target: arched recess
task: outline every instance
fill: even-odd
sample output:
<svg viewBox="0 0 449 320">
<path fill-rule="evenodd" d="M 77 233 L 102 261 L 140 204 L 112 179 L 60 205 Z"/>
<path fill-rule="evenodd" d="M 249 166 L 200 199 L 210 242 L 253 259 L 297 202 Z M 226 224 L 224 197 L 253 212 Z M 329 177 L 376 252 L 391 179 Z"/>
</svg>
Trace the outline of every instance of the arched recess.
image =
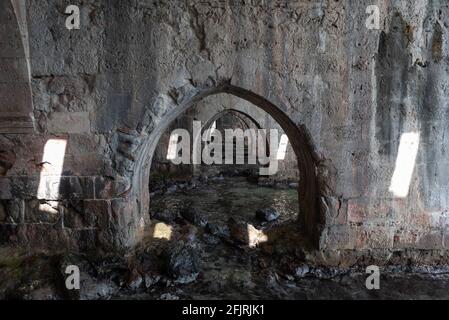
<svg viewBox="0 0 449 320">
<path fill-rule="evenodd" d="M 309 136 L 304 128 L 298 126 L 278 107 L 266 99 L 257 94 L 245 89 L 226 83 L 213 88 L 203 90 L 198 92 L 190 98 L 185 100 L 177 106 L 168 106 L 170 111 L 162 118 L 157 126 L 153 130 L 143 144 L 137 159 L 133 182 L 133 192 L 139 204 L 139 212 L 143 213 L 148 212 L 150 200 L 148 188 L 152 158 L 157 145 L 162 134 L 175 119 L 188 109 L 206 97 L 221 93 L 225 93 L 230 94 L 247 101 L 267 112 L 281 127 L 288 137 L 297 158 L 298 167 L 300 175 L 300 180 L 298 184 L 298 190 L 299 206 L 301 213 L 299 216 L 299 224 L 310 237 L 316 246 L 318 246 L 320 231 L 320 225 L 322 222 L 320 218 L 319 193 L 318 182 L 316 174 L 316 157 L 313 150 Z"/>
<path fill-rule="evenodd" d="M 30 80 L 30 60 L 28 42 L 28 33 L 26 19 L 26 0 L 0 1 L 0 19 L 1 23 L 0 34 L 0 133 L 29 133 L 34 132 L 32 100 Z"/>
<path fill-rule="evenodd" d="M 233 108 L 229 108 L 218 112 L 214 115 L 209 118 L 202 126 L 202 130 L 199 132 L 197 132 L 197 135 L 193 137 L 193 146 L 197 145 L 200 141 L 200 139 L 204 131 L 210 128 L 214 122 L 226 115 L 229 114 L 237 118 L 244 123 L 247 129 L 253 128 L 254 129 L 262 129 L 260 123 L 247 113 L 237 109 Z M 256 141 L 257 136 L 252 136 L 252 141 Z M 198 165 L 194 165 L 194 174 L 197 169 Z M 269 146 L 267 141 L 266 149 L 267 151 Z"/>
</svg>

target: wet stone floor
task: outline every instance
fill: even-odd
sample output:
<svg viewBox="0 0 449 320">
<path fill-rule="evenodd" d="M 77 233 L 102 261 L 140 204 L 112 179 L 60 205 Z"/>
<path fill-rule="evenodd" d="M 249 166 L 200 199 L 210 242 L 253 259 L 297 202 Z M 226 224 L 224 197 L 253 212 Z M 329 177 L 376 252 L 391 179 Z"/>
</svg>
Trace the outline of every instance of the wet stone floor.
<svg viewBox="0 0 449 320">
<path fill-rule="evenodd" d="M 166 209 L 177 211 L 181 211 L 187 207 L 191 207 L 201 212 L 201 216 L 209 223 L 215 223 L 226 222 L 229 218 L 254 224 L 264 223 L 256 218 L 255 212 L 259 209 L 270 208 L 275 209 L 279 214 L 279 218 L 275 220 L 277 224 L 288 221 L 293 221 L 297 218 L 299 205 L 298 200 L 298 194 L 295 186 L 289 187 L 288 183 L 277 187 L 265 186 L 261 186 L 255 183 L 248 182 L 246 178 L 242 177 L 225 178 L 220 176 L 211 179 L 206 183 L 194 183 L 199 185 L 192 189 L 182 184 L 183 188 L 176 185 L 161 195 L 155 195 L 151 201 L 151 205 L 150 214 L 154 215 Z"/>
<path fill-rule="evenodd" d="M 22 249 L 6 247 L 0 248 L 0 299 L 7 299 L 176 299 L 449 299 L 449 267 L 386 266 L 381 268 L 380 290 L 368 290 L 365 285 L 367 275 L 364 269 L 356 266 L 349 268 L 334 268 L 317 265 L 309 261 L 308 255 L 313 249 L 302 234 L 297 222 L 298 208 L 297 190 L 294 185 L 263 186 L 249 182 L 243 177 L 225 178 L 219 177 L 207 181 L 193 180 L 181 183 L 168 184 L 152 191 L 151 208 L 152 225 L 147 232 L 144 241 L 127 256 L 111 256 L 99 258 L 73 253 L 30 252 Z M 81 288 L 76 292 L 64 289 L 65 267 L 70 264 L 79 266 L 81 273 Z M 265 209 L 262 213 L 256 214 L 259 209 Z"/>
</svg>

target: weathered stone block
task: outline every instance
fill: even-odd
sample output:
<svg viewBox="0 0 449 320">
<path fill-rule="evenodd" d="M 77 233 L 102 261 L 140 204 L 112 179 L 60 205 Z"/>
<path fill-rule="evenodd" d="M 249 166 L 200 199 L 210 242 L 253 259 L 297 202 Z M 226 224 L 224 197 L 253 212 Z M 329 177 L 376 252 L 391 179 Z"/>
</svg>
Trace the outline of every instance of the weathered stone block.
<svg viewBox="0 0 449 320">
<path fill-rule="evenodd" d="M 99 228 L 107 229 L 109 227 L 110 215 L 110 205 L 108 201 L 98 200 L 82 200 L 78 201 L 65 201 L 64 206 L 64 227 L 74 229 Z"/>
<path fill-rule="evenodd" d="M 347 225 L 342 225 L 340 226 L 332 226 L 326 229 L 326 233 L 327 235 L 325 239 L 323 244 L 326 249 L 355 249 L 357 238 L 357 234 L 355 228 Z"/>
<path fill-rule="evenodd" d="M 17 224 L 25 222 L 24 221 L 24 201 L 21 199 L 15 199 L 11 200 L 8 200 L 4 202 L 4 203 L 6 210 L 7 215 L 6 220 L 9 223 L 13 223 Z"/>
<path fill-rule="evenodd" d="M 64 228 L 75 229 L 80 229 L 90 227 L 88 219 L 85 214 L 84 209 L 84 203 L 81 199 L 77 201 L 75 200 L 73 201 L 64 201 L 64 207 L 63 211 L 64 213 L 64 217 L 63 224 Z"/>
<path fill-rule="evenodd" d="M 37 194 L 40 179 L 38 177 L 30 176 L 18 176 L 16 177 L 11 177 L 12 189 L 12 194 L 14 198 L 31 199 L 35 198 Z"/>
<path fill-rule="evenodd" d="M 129 179 L 120 177 L 113 179 L 106 177 L 96 177 L 95 182 L 95 199 L 111 199 L 123 196 L 126 192 L 130 190 L 131 186 L 131 183 Z"/>
<path fill-rule="evenodd" d="M 98 250 L 97 237 L 98 231 L 95 229 L 79 229 L 77 230 L 72 230 L 71 234 L 73 238 L 74 239 L 78 249 L 85 252 Z"/>
<path fill-rule="evenodd" d="M 92 176 L 104 174 L 105 169 L 108 165 L 105 158 L 101 154 L 87 153 L 80 152 L 76 157 L 72 156 L 68 156 L 64 161 L 64 167 L 67 168 L 63 173 L 64 175 L 83 176 Z"/>
<path fill-rule="evenodd" d="M 100 200 L 84 201 L 84 208 L 85 212 L 84 213 L 89 226 L 98 228 L 103 229 L 108 229 L 110 221 L 110 204 L 108 201 Z"/>
<path fill-rule="evenodd" d="M 7 177 L 0 177 L 0 199 L 10 199 L 12 198 L 11 185 L 11 179 Z"/>
<path fill-rule="evenodd" d="M 399 214 L 407 211 L 406 202 L 402 199 L 396 199 L 359 198 L 355 199 L 350 199 L 346 202 L 348 203 L 347 207 L 348 223 L 361 224 L 373 221 L 386 221 Z"/>
<path fill-rule="evenodd" d="M 433 228 L 431 229 L 420 229 L 419 226 L 416 226 L 412 229 L 404 229 L 396 231 L 394 237 L 394 248 L 402 249 L 406 248 L 425 249 L 443 249 L 443 241 L 444 233 L 442 229 Z"/>
<path fill-rule="evenodd" d="M 430 226 L 433 228 L 444 230 L 449 226 L 449 213 L 448 211 L 445 211 L 441 212 L 430 212 L 428 213 L 430 222 Z"/>
<path fill-rule="evenodd" d="M 349 223 L 362 224 L 365 219 L 367 209 L 366 206 L 366 202 L 365 205 L 360 205 L 360 201 L 351 199 L 350 198 L 347 202 L 347 208 L 348 212 L 347 215 L 348 221 Z"/>
<path fill-rule="evenodd" d="M 61 177 L 60 181 L 59 190 L 59 194 L 58 199 L 94 199 L 94 186 L 93 177 L 79 177 L 73 176 L 71 177 Z"/>
<path fill-rule="evenodd" d="M 102 112 L 95 113 L 95 118 L 93 122 L 94 130 L 101 133 L 110 131 L 116 126 L 121 126 L 126 123 L 126 120 L 133 117 L 130 113 L 132 102 L 132 95 L 128 93 L 111 93 L 107 96 L 107 104 L 103 106 L 100 106 Z M 110 80 L 115 79 L 112 81 L 122 81 L 113 78 L 117 77 L 123 77 L 127 78 L 129 76 L 125 74 L 110 74 Z M 104 112 L 108 114 L 107 117 L 100 115 Z M 124 84 L 124 86 L 129 86 L 128 84 Z M 122 88 L 117 90 L 123 90 Z"/>
<path fill-rule="evenodd" d="M 135 209 L 135 203 L 133 200 L 119 199 L 115 199 L 111 201 L 111 216 L 110 231 L 109 235 L 114 237 L 108 241 L 118 248 L 128 248 L 135 244 L 144 228 L 144 219 L 139 217 L 139 216 Z"/>
<path fill-rule="evenodd" d="M 359 228 L 356 237 L 356 249 L 386 249 L 393 248 L 394 236 L 394 228 L 387 226 L 374 226 L 376 227 Z"/>
<path fill-rule="evenodd" d="M 397 230 L 394 235 L 394 240 L 393 245 L 394 249 L 401 249 L 408 248 L 416 246 L 418 236 L 416 230 Z"/>
<path fill-rule="evenodd" d="M 331 197 L 321 197 L 321 208 L 325 223 L 329 226 L 332 225 L 342 225 L 347 223 L 347 201 L 340 201 L 339 199 Z"/>
<path fill-rule="evenodd" d="M 17 242 L 18 238 L 17 237 L 17 233 L 18 225 L 14 224 L 0 224 L 0 243 L 5 244 L 11 244 Z"/>
<path fill-rule="evenodd" d="M 421 235 L 417 240 L 416 248 L 419 249 L 442 249 L 443 247 L 443 233 L 441 229 L 433 229 L 429 231 L 428 231 L 424 234 Z"/>
<path fill-rule="evenodd" d="M 133 170 L 135 163 L 134 161 L 120 154 L 114 158 L 115 166 L 116 170 L 122 175 L 130 174 Z"/>
<path fill-rule="evenodd" d="M 47 124 L 47 128 L 49 132 L 54 133 L 90 133 L 90 121 L 88 112 L 57 112 L 52 114 Z"/>
<path fill-rule="evenodd" d="M 61 212 L 60 203 L 56 201 L 41 201 L 36 199 L 36 200 L 27 201 L 25 205 L 25 223 L 44 223 L 55 224 L 61 222 Z"/>
<path fill-rule="evenodd" d="M 32 247 L 48 248 L 53 249 L 70 248 L 69 244 L 71 243 L 70 234 L 60 226 L 52 224 L 36 224 L 23 224 L 18 226 L 17 231 L 17 238 L 19 243 L 34 246 Z"/>
</svg>

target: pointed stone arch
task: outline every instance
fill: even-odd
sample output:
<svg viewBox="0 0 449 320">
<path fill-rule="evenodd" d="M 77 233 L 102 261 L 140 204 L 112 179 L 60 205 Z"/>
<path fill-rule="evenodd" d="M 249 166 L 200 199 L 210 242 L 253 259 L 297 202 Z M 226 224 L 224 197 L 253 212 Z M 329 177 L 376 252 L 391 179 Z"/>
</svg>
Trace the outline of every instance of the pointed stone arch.
<svg viewBox="0 0 449 320">
<path fill-rule="evenodd" d="M 203 99 L 209 96 L 222 93 L 230 94 L 247 101 L 267 112 L 282 128 L 288 137 L 297 158 L 300 179 L 298 186 L 299 207 L 301 212 L 299 223 L 317 246 L 319 241 L 321 225 L 319 198 L 320 199 L 316 167 L 317 157 L 312 146 L 311 140 L 306 129 L 302 126 L 298 126 L 277 106 L 263 97 L 251 91 L 226 83 L 215 87 L 197 91 L 176 106 L 166 106 L 169 111 L 163 116 L 143 143 L 136 160 L 133 183 L 133 194 L 137 200 L 140 214 L 145 214 L 149 209 L 150 198 L 148 189 L 152 158 L 155 150 L 163 133 L 177 117 Z"/>
</svg>

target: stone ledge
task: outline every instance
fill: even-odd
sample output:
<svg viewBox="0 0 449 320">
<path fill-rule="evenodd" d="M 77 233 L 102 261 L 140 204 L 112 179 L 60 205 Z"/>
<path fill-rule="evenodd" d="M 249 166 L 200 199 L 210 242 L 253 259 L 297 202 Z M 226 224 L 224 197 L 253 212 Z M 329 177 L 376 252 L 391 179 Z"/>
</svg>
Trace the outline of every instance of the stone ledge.
<svg viewBox="0 0 449 320">
<path fill-rule="evenodd" d="M 27 134 L 34 133 L 35 130 L 33 120 L 31 115 L 27 115 L 14 113 L 2 113 L 0 116 L 0 134 Z"/>
</svg>

